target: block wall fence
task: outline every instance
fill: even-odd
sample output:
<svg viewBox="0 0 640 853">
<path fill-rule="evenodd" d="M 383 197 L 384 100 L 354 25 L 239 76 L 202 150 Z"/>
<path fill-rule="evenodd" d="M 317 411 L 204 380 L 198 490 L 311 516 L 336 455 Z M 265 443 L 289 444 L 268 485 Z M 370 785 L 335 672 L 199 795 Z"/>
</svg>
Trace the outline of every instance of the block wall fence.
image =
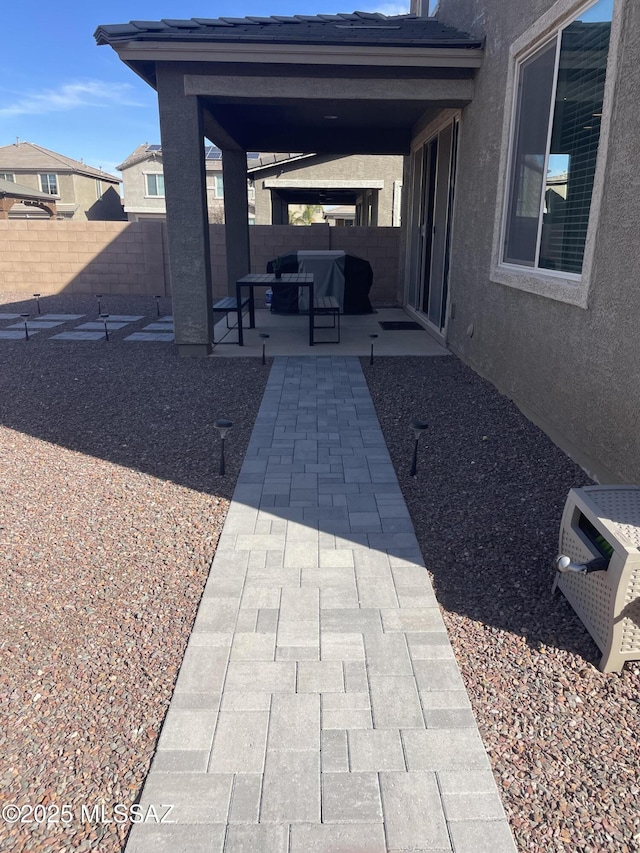
<svg viewBox="0 0 640 853">
<path fill-rule="evenodd" d="M 21 220 L 0 221 L 0 293 L 38 292 L 44 295 L 61 293 L 139 295 L 171 295 L 165 223 L 161 221 L 120 222 L 94 221 L 81 222 Z M 400 228 L 329 227 L 323 224 L 308 226 L 250 226 L 252 272 L 264 272 L 268 261 L 279 255 L 298 250 L 340 250 L 367 259 L 372 266 L 374 277 L 370 296 L 374 306 L 398 305 L 398 281 L 400 238 Z M 227 293 L 224 225 L 210 225 L 211 264 L 214 298 Z"/>
</svg>

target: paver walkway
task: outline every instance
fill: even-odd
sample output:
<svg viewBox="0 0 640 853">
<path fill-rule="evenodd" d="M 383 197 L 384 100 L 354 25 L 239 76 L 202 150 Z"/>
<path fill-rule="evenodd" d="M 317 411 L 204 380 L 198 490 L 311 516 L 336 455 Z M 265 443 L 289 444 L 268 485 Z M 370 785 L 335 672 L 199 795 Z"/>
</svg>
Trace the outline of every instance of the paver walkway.
<svg viewBox="0 0 640 853">
<path fill-rule="evenodd" d="M 441 618 L 358 359 L 334 357 L 276 358 L 141 801 L 143 808 L 173 805 L 170 824 L 135 824 L 126 853 L 386 853 L 390 851 L 506 852 L 515 850 L 486 755 Z"/>
</svg>

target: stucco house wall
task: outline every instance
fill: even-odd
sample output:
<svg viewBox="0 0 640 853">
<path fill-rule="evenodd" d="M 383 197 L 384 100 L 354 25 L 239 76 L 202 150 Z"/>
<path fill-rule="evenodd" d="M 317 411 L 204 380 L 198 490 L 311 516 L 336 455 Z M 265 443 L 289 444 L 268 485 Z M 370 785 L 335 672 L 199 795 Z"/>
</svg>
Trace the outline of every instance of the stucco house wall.
<svg viewBox="0 0 640 853">
<path fill-rule="evenodd" d="M 264 186 L 265 178 L 280 178 L 321 181 L 328 187 L 338 188 L 345 181 L 361 181 L 374 180 L 384 182 L 379 192 L 378 217 L 378 225 L 384 227 L 393 226 L 394 182 L 402 182 L 403 160 L 402 156 L 357 155 L 341 157 L 316 157 L 288 163 L 280 162 L 267 169 L 261 169 L 254 177 L 256 196 L 256 224 L 272 224 L 271 189 Z"/>
<path fill-rule="evenodd" d="M 599 156 L 607 153 L 599 189 L 602 194 L 586 308 L 511 287 L 491 279 L 492 250 L 501 207 L 501 157 L 511 45 L 547 13 L 551 19 L 575 14 L 584 4 L 567 0 L 539 0 L 535 3 L 506 4 L 501 0 L 440 0 L 439 18 L 445 23 L 486 37 L 486 54 L 477 78 L 474 100 L 462 113 L 450 276 L 450 308 L 447 329 L 447 344 L 461 357 L 517 403 L 524 412 L 601 481 L 640 481 L 640 334 L 640 288 L 637 281 L 640 256 L 640 187 L 637 165 L 640 161 L 640 136 L 637 132 L 637 107 L 640 96 L 640 3 L 616 0 L 607 83 L 611 87 L 608 117 L 606 99 Z M 606 121 L 611 118 L 607 141 Z"/>
<path fill-rule="evenodd" d="M 139 221 L 145 219 L 166 219 L 166 197 L 148 196 L 147 191 L 146 175 L 153 174 L 163 175 L 163 164 L 161 152 L 150 152 L 147 157 L 143 155 L 136 159 L 137 152 L 145 146 L 140 146 L 119 168 L 123 177 L 124 206 L 128 221 Z M 220 224 L 224 222 L 224 198 L 217 196 L 214 184 L 216 174 L 222 176 L 222 164 L 220 160 L 206 160 L 207 188 L 207 205 L 210 224 Z"/>
</svg>

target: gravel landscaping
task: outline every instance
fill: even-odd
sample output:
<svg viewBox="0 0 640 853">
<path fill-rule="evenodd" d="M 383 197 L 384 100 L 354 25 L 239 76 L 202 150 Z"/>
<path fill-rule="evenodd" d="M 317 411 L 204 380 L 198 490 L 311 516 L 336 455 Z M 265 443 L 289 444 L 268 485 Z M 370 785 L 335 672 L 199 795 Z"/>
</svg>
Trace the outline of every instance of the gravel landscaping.
<svg viewBox="0 0 640 853">
<path fill-rule="evenodd" d="M 23 820 L 46 817 L 59 822 L 49 824 L 0 822 L 0 850 L 15 853 L 55 853 L 77 850 L 120 851 L 131 823 L 102 823 L 100 807 L 112 819 L 116 803 L 129 810 L 144 782 L 269 371 L 256 359 L 181 359 L 169 344 L 124 344 L 119 330 L 109 343 L 47 342 L 41 334 L 28 341 L 0 341 L 0 612 L 2 665 L 0 669 L 0 791 L 2 802 L 45 807 L 36 812 L 21 811 Z M 95 310 L 93 297 L 49 297 L 41 311 L 79 314 Z M 108 299 L 111 313 L 146 313 L 145 323 L 155 319 L 155 300 Z M 211 422 L 226 415 L 235 423 L 226 445 L 227 476 L 219 477 L 219 441 Z M 24 303 L 4 301 L 0 311 L 31 310 Z"/>
<path fill-rule="evenodd" d="M 145 779 L 270 368 L 249 358 L 180 359 L 173 345 L 124 343 L 124 336 L 156 320 L 156 300 L 107 297 L 110 314 L 144 314 L 144 320 L 112 333 L 110 342 L 52 342 L 42 333 L 27 341 L 0 341 L 0 650 L 0 799 L 23 807 L 39 805 L 53 822 L 43 826 L 37 820 L 44 812 L 21 811 L 25 823 L 0 822 L 0 850 L 15 853 L 65 853 L 72 850 L 120 853 L 131 822 L 103 823 L 120 803 L 128 815 Z M 454 358 L 385 357 L 361 362 L 520 851 L 634 852 L 640 850 L 640 663 L 627 663 L 621 674 L 599 673 L 599 651 L 561 593 L 550 596 L 560 519 L 568 489 L 589 483 L 587 476 L 495 389 Z M 43 297 L 42 313 L 78 313 L 95 320 L 96 297 Z M 227 476 L 219 477 L 219 440 L 212 423 L 223 415 L 235 423 L 226 445 Z M 409 476 L 414 437 L 407 424 L 415 416 L 430 423 L 420 445 L 418 477 Z M 35 312 L 35 300 L 19 295 L 0 299 L 0 312 Z M 163 299 L 160 314 L 170 313 L 170 301 Z"/>
<path fill-rule="evenodd" d="M 627 663 L 622 673 L 605 675 L 596 668 L 601 654 L 561 593 L 550 594 L 561 514 L 569 488 L 590 483 L 584 472 L 560 451 L 504 397 L 455 358 L 378 358 L 372 367 L 363 359 L 363 367 L 386 439 L 489 755 L 518 848 L 524 851 L 569 851 L 630 853 L 640 849 L 640 722 L 640 663 Z M 430 424 L 421 441 L 417 478 L 409 476 L 414 437 L 408 425 L 413 417 L 423 417 Z"/>
</svg>

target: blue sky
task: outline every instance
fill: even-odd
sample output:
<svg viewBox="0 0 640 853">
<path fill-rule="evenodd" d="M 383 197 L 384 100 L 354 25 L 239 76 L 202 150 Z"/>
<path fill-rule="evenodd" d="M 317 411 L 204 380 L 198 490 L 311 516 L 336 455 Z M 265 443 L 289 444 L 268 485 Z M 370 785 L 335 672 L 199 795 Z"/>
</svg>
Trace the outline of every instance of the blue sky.
<svg viewBox="0 0 640 853">
<path fill-rule="evenodd" d="M 99 24 L 168 18 L 310 14 L 350 12 L 357 8 L 399 15 L 408 11 L 409 0 L 373 0 L 356 5 L 356 0 L 245 0 L 221 0 L 217 2 L 202 0 L 111 0 L 103 4 L 82 0 L 29 0 L 25 3 L 6 0 L 3 6 L 3 45 L 0 62 L 0 146 L 11 144 L 18 137 L 116 174 L 115 168 L 142 142 L 160 143 L 155 92 L 124 65 L 109 46 L 96 46 L 93 34 Z"/>
</svg>

